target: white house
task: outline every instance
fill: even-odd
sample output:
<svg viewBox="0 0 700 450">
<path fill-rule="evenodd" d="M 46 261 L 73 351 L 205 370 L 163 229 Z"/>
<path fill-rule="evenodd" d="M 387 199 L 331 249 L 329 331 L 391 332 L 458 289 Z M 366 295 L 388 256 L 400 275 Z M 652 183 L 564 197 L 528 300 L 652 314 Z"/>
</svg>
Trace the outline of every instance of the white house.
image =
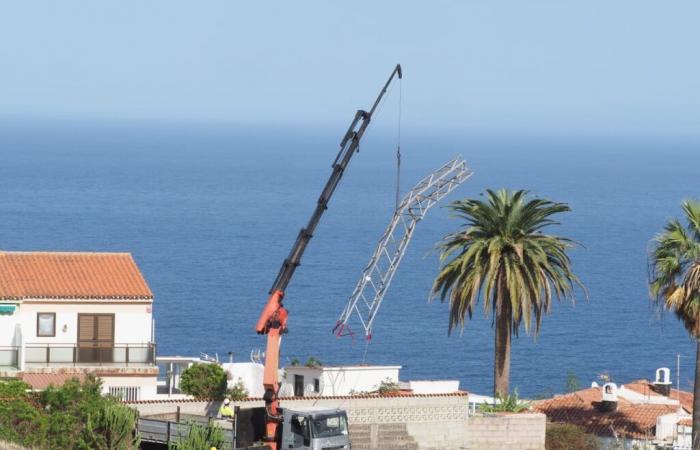
<svg viewBox="0 0 700 450">
<path fill-rule="evenodd" d="M 22 378 L 31 383 L 40 378 L 41 387 L 51 383 L 60 384 L 74 374 L 83 377 L 90 372 L 102 378 L 105 391 L 131 400 L 148 398 L 156 394 L 156 374 L 152 313 L 153 295 L 130 254 L 126 253 L 13 252 L 0 252 L 0 377 Z"/>
<path fill-rule="evenodd" d="M 355 393 L 375 391 L 380 387 L 381 383 L 387 381 L 398 384 L 401 366 L 371 366 L 358 365 L 354 366 L 320 366 L 316 367 L 298 366 L 287 366 L 284 370 L 285 374 L 281 388 L 281 396 L 343 396 Z"/>
</svg>

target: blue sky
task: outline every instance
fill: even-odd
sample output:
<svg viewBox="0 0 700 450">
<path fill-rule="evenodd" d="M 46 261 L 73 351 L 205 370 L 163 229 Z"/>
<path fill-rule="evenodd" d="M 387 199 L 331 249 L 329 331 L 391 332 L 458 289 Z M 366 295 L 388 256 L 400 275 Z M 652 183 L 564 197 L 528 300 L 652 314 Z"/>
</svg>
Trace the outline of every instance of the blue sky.
<svg viewBox="0 0 700 450">
<path fill-rule="evenodd" d="M 0 118 L 136 119 L 314 127 L 348 122 L 355 108 L 368 106 L 396 61 L 406 69 L 402 88 L 405 126 L 415 130 L 457 130 L 566 132 L 652 132 L 697 135 L 700 123 L 700 61 L 698 57 L 700 1 L 566 1 L 562 0 L 389 2 L 367 1 L 341 2 L 324 1 L 270 2 L 153 0 L 96 2 L 26 0 L 2 3 L 0 10 Z M 396 95 L 387 100 L 387 115 L 395 113 Z"/>
</svg>

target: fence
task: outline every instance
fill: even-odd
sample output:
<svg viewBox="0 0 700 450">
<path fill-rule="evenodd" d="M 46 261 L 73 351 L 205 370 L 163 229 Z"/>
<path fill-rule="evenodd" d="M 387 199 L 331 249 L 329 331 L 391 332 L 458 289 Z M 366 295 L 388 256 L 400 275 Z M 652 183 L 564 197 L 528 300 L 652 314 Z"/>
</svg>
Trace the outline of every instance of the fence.
<svg viewBox="0 0 700 450">
<path fill-rule="evenodd" d="M 116 344 L 106 345 L 101 343 L 96 345 L 58 344 L 26 344 L 25 349 L 25 363 L 31 365 L 100 365 L 120 366 L 139 365 L 153 365 L 155 361 L 155 344 Z"/>
</svg>

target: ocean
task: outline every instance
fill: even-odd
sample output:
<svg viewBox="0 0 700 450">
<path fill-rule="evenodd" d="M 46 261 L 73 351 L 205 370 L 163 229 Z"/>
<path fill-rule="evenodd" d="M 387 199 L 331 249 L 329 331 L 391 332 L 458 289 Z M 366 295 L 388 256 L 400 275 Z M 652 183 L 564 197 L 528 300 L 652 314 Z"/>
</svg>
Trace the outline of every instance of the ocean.
<svg viewBox="0 0 700 450">
<path fill-rule="evenodd" d="M 619 382 L 653 377 L 656 367 L 670 367 L 676 380 L 676 354 L 681 354 L 680 387 L 692 387 L 695 345 L 672 314 L 662 314 L 650 307 L 647 285 L 647 255 L 651 239 L 671 216 L 680 216 L 680 201 L 699 195 L 700 142 L 688 138 L 570 134 L 553 136 L 485 133 L 405 134 L 402 140 L 402 192 L 458 153 L 462 155 L 475 174 L 421 221 L 379 313 L 372 341 L 368 346 L 361 336 L 338 339 L 330 332 L 391 216 L 394 203 L 395 141 L 390 131 L 370 130 L 361 149 L 350 164 L 287 291 L 285 304 L 290 311 L 289 334 L 284 337 L 281 364 L 314 356 L 325 364 L 401 364 L 401 379 L 459 379 L 462 390 L 490 394 L 493 374 L 493 332 L 490 319 L 479 310 L 463 330 L 447 335 L 447 305 L 427 299 L 439 266 L 435 243 L 461 225 L 445 207 L 451 200 L 478 196 L 487 188 L 529 189 L 534 195 L 569 203 L 573 211 L 560 216 L 562 225 L 549 230 L 575 239 L 582 245 L 571 252 L 574 268 L 589 290 L 588 300 L 578 291 L 575 304 L 556 303 L 536 339 L 523 333 L 513 342 L 511 386 L 527 397 L 564 391 L 568 373 L 574 373 L 584 387 L 604 372 Z M 159 355 L 233 354 L 236 361 L 248 361 L 253 350 L 264 350 L 265 340 L 253 330 L 271 285 L 300 228 L 305 225 L 331 169 L 345 124 L 333 130 L 143 123 L 7 120 L 0 122 L 0 250 L 131 251 L 155 295 L 154 314 Z"/>
</svg>

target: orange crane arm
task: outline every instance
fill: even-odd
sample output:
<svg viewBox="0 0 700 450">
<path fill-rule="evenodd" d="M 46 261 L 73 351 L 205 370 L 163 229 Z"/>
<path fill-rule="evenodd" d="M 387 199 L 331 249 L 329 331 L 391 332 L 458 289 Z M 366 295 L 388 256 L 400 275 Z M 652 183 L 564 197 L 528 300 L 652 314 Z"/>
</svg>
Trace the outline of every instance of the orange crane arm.
<svg viewBox="0 0 700 450">
<path fill-rule="evenodd" d="M 401 66 L 397 64 L 375 101 L 369 112 L 358 110 L 340 144 L 340 149 L 332 165 L 333 171 L 318 200 L 317 205 L 306 227 L 301 229 L 289 255 L 285 260 L 269 292 L 270 296 L 256 324 L 256 333 L 267 335 L 263 385 L 265 390 L 264 398 L 266 407 L 266 435 L 263 439 L 272 450 L 277 450 L 277 432 L 281 417 L 278 397 L 279 387 L 279 356 L 282 335 L 287 332 L 288 312 L 282 303 L 285 291 L 318 224 L 323 213 L 351 158 L 359 149 L 359 143 L 370 122 L 373 115 L 394 77 L 402 78 Z"/>
</svg>

